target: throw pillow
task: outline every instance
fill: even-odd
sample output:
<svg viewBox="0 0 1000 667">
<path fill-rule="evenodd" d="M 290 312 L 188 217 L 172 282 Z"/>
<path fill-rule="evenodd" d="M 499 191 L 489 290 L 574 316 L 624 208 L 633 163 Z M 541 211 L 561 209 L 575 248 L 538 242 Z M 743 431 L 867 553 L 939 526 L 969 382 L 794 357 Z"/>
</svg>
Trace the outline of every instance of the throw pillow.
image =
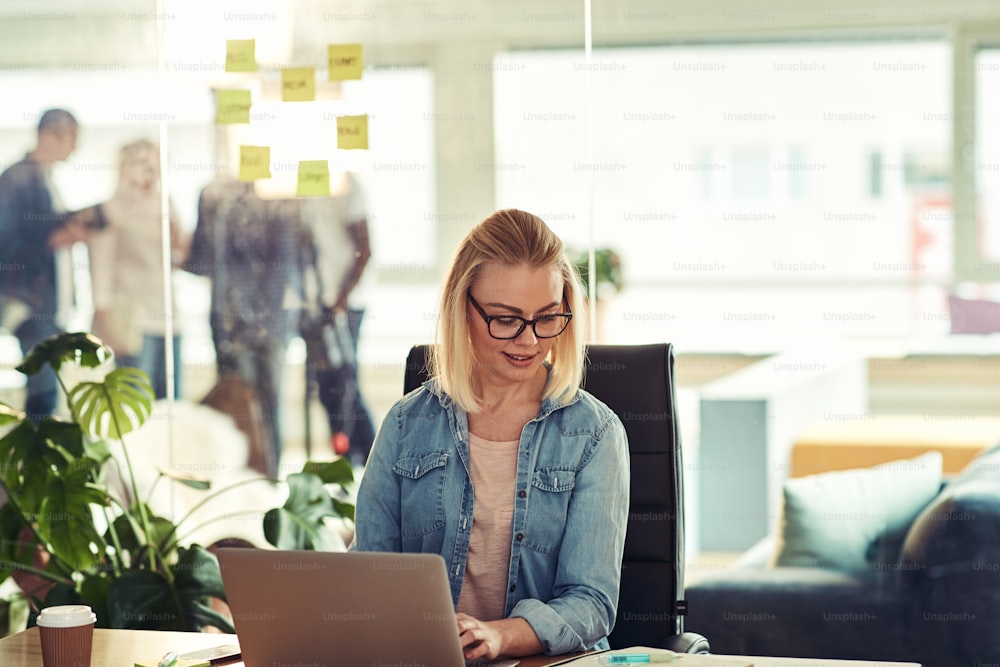
<svg viewBox="0 0 1000 667">
<path fill-rule="evenodd" d="M 930 452 L 913 459 L 889 462 L 872 468 L 830 472 L 786 480 L 783 491 L 784 500 L 773 565 L 779 566 L 819 567 L 858 571 L 872 568 L 885 540 L 896 542 L 921 511 L 939 492 L 942 479 L 942 455 L 938 452 Z"/>
</svg>

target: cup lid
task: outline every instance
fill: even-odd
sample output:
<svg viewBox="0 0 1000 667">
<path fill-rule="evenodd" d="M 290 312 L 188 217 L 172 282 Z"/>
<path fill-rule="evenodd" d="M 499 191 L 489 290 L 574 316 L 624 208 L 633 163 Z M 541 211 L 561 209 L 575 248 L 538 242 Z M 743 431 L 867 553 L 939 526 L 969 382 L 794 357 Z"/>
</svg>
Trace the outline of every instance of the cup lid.
<svg viewBox="0 0 1000 667">
<path fill-rule="evenodd" d="M 38 626 L 55 628 L 62 627 L 72 627 L 96 623 L 96 615 L 89 605 L 61 605 L 43 608 L 40 613 L 36 622 Z"/>
</svg>

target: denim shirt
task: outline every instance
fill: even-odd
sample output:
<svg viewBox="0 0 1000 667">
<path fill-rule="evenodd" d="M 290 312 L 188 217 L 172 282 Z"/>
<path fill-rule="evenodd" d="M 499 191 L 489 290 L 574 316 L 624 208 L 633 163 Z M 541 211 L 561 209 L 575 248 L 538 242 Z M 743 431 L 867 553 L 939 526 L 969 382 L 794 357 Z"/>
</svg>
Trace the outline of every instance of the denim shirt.
<svg viewBox="0 0 1000 667">
<path fill-rule="evenodd" d="M 525 425 L 519 439 L 505 617 L 524 617 L 550 655 L 603 647 L 615 621 L 628 510 L 629 488 L 628 448 L 624 426 L 605 404 L 581 389 L 565 406 L 546 398 L 537 416 Z M 474 497 L 469 471 L 468 416 L 432 379 L 397 402 L 383 422 L 360 483 L 356 507 L 356 535 L 352 550 L 439 553 L 447 564 L 453 602 L 457 604 L 467 561 Z"/>
</svg>

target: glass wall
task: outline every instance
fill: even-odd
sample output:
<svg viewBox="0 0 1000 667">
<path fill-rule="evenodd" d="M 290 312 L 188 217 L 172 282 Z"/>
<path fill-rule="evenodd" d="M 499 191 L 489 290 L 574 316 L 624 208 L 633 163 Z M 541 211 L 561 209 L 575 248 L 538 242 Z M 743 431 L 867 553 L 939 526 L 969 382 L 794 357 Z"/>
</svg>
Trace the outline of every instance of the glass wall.
<svg viewBox="0 0 1000 667">
<path fill-rule="evenodd" d="M 76 150 L 52 169 L 66 211 L 113 200 L 119 185 L 119 149 L 141 138 L 160 145 L 164 197 L 154 209 L 173 212 L 178 234 L 197 243 L 198 219 L 220 211 L 198 209 L 206 187 L 224 177 L 249 185 L 263 201 L 308 201 L 296 193 L 305 160 L 325 164 L 336 195 L 342 172 L 352 172 L 371 239 L 360 344 L 361 377 L 376 424 L 401 386 L 402 362 L 410 345 L 433 338 L 439 282 L 453 249 L 469 227 L 497 207 L 515 206 L 538 212 L 584 257 L 590 247 L 612 250 L 620 265 L 620 289 L 604 289 L 598 333 L 605 342 L 673 341 L 680 354 L 756 355 L 824 341 L 898 343 L 947 337 L 951 324 L 948 294 L 995 295 L 993 264 L 1000 256 L 994 114 L 999 99 L 996 44 L 976 36 L 974 57 L 956 56 L 954 27 L 978 22 L 984 9 L 941 3 L 940 12 L 844 12 L 829 2 L 794 15 L 767 1 L 741 12 L 708 13 L 695 3 L 625 2 L 584 17 L 584 3 L 500 4 L 401 3 L 129 1 L 24 2 L 0 8 L 0 85 L 8 94 L 0 112 L 0 166 L 7 168 L 33 147 L 42 109 L 64 106 L 81 122 Z M 185 268 L 181 251 L 171 282 L 177 310 L 169 314 L 183 338 L 178 361 L 180 397 L 199 401 L 216 381 L 218 350 L 210 325 L 211 292 L 221 281 L 280 301 L 280 317 L 287 318 L 282 431 L 291 442 L 302 442 L 305 346 L 297 336 L 295 293 L 307 281 L 285 254 L 272 257 L 263 272 L 239 274 L 218 257 Z M 975 84 L 976 238 L 983 268 L 970 288 L 956 264 L 969 196 L 954 176 L 960 125 L 955 119 L 966 76 Z M 78 245 L 66 265 L 77 280 L 66 327 L 94 329 L 95 293 L 92 254 Z M 1 337 L 4 369 L 16 365 L 20 352 L 11 328 Z M 19 402 L 19 375 L 4 372 L 4 397 Z M 263 166 L 271 175 L 240 173 L 240 146 L 269 150 L 244 153 L 243 167 Z M 317 444 L 326 437 L 323 413 L 312 411 Z M 993 338 L 966 339 L 970 349 L 990 351 Z M 337 142 L 359 136 L 362 117 L 367 149 Z M 160 243 L 171 238 L 160 215 Z M 264 242 L 260 258 L 278 249 Z"/>
</svg>

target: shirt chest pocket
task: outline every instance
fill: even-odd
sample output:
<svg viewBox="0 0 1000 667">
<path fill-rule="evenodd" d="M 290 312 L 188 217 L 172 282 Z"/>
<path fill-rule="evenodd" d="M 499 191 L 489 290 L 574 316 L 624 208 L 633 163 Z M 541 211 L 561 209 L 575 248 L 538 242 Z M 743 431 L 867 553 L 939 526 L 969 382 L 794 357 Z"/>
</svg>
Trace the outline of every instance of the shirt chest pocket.
<svg viewBox="0 0 1000 667">
<path fill-rule="evenodd" d="M 401 504 L 401 531 L 403 537 L 416 537 L 425 535 L 443 527 L 445 516 L 443 502 L 446 479 L 448 452 L 443 450 L 419 454 L 405 453 L 399 456 L 393 466 L 393 471 L 398 478 Z"/>
<path fill-rule="evenodd" d="M 524 533 L 524 543 L 527 548 L 543 553 L 550 553 L 559 551 L 566 523 L 569 502 L 575 486 L 576 474 L 575 470 L 567 468 L 540 468 L 535 471 L 532 480 L 532 489 L 529 497 L 526 518 L 526 529 Z"/>
</svg>

